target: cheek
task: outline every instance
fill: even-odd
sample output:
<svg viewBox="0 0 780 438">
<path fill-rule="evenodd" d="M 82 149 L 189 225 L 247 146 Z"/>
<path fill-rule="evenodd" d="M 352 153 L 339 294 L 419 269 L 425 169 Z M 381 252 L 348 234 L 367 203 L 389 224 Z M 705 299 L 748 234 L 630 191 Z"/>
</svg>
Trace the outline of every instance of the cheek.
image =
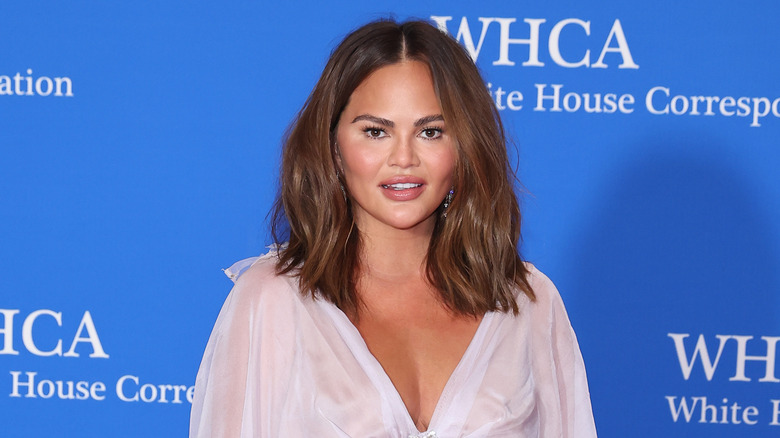
<svg viewBox="0 0 780 438">
<path fill-rule="evenodd" d="M 372 154 L 364 148 L 357 148 L 352 145 L 342 146 L 340 163 L 342 171 L 348 183 L 357 179 L 367 179 L 375 176 L 381 167 L 382 161 L 376 154 Z"/>
<path fill-rule="evenodd" d="M 368 153 L 370 150 L 363 145 L 360 138 L 355 138 L 355 134 L 344 128 L 337 128 L 336 140 L 337 146 L 337 156 L 338 164 L 345 175 L 351 172 L 355 172 L 359 173 L 368 166 L 370 165 L 371 159 Z"/>
<path fill-rule="evenodd" d="M 447 185 L 450 186 L 453 184 L 457 158 L 454 148 L 450 148 L 449 150 L 442 151 L 435 159 L 433 166 L 438 176 L 446 181 Z"/>
</svg>

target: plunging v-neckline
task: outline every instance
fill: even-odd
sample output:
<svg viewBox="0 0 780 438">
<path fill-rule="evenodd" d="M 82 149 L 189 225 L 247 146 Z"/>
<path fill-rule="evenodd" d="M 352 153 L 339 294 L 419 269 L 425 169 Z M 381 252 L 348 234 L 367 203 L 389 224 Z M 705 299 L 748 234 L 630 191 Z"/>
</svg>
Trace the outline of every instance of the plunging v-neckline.
<svg viewBox="0 0 780 438">
<path fill-rule="evenodd" d="M 365 341 L 357 328 L 339 308 L 324 300 L 317 300 L 323 305 L 334 320 L 336 328 L 341 334 L 345 342 L 360 364 L 366 374 L 383 397 L 383 401 L 389 403 L 391 412 L 383 412 L 383 416 L 386 422 L 393 416 L 397 422 L 399 413 L 409 429 L 417 433 L 409 437 L 437 436 L 424 434 L 437 431 L 442 425 L 442 419 L 451 408 L 457 392 L 458 383 L 469 376 L 463 369 L 471 368 L 478 356 L 475 351 L 483 344 L 487 328 L 493 317 L 493 312 L 488 312 L 484 314 L 466 349 L 448 378 L 439 396 L 426 431 L 419 431 L 399 392 L 377 358 L 370 351 Z M 461 421 L 465 421 L 467 412 L 462 412 Z"/>
</svg>

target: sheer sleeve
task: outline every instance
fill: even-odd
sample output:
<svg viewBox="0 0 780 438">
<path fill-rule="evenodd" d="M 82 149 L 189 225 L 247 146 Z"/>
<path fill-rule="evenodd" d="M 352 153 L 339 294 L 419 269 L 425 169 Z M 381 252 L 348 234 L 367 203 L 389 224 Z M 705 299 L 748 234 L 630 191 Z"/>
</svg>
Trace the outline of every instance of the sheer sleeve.
<svg viewBox="0 0 780 438">
<path fill-rule="evenodd" d="M 596 433 L 584 363 L 575 334 L 571 325 L 561 297 L 553 284 L 544 274 L 532 268 L 533 281 L 532 285 L 537 296 L 536 309 L 534 317 L 535 358 L 538 381 L 539 412 L 541 419 L 540 436 L 549 437 L 580 438 L 596 437 Z"/>
<path fill-rule="evenodd" d="M 283 390 L 290 377 L 290 366 L 294 353 L 292 334 L 295 330 L 289 330 L 291 312 L 289 282 L 273 274 L 273 264 L 268 260 L 259 259 L 251 268 L 241 267 L 246 273 L 225 271 L 236 283 L 225 302 L 218 317 L 206 347 L 196 380 L 196 385 L 190 421 L 190 437 L 278 437 L 278 422 L 272 421 L 284 406 L 287 391 Z"/>
</svg>

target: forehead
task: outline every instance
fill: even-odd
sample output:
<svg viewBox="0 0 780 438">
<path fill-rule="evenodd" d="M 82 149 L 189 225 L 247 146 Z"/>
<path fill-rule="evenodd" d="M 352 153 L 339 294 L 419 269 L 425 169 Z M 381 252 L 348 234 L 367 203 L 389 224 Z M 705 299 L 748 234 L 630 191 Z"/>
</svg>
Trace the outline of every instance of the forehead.
<svg viewBox="0 0 780 438">
<path fill-rule="evenodd" d="M 393 110 L 394 109 L 401 110 L 405 107 L 410 111 L 425 111 L 438 113 L 442 111 L 434 89 L 432 77 L 428 65 L 419 61 L 407 60 L 381 67 L 370 74 L 358 85 L 352 93 L 345 111 Z"/>
</svg>

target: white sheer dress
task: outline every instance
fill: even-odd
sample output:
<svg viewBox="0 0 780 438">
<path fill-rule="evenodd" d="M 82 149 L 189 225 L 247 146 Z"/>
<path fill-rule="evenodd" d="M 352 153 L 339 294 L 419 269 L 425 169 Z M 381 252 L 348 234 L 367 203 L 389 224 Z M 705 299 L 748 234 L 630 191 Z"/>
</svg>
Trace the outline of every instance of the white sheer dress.
<svg viewBox="0 0 780 438">
<path fill-rule="evenodd" d="M 275 253 L 238 262 L 225 272 L 236 282 L 221 311 L 207 345 L 197 377 L 190 424 L 190 437 L 351 437 L 356 438 L 545 437 L 596 437 L 584 365 L 574 333 L 558 292 L 550 280 L 531 266 L 531 283 L 538 299 L 533 303 L 523 294 L 518 295 L 519 315 L 492 312 L 485 315 L 462 359 L 448 380 L 426 431 L 418 431 L 397 391 L 346 315 L 324 299 L 313 300 L 298 293 L 296 278 L 274 274 Z"/>
</svg>

